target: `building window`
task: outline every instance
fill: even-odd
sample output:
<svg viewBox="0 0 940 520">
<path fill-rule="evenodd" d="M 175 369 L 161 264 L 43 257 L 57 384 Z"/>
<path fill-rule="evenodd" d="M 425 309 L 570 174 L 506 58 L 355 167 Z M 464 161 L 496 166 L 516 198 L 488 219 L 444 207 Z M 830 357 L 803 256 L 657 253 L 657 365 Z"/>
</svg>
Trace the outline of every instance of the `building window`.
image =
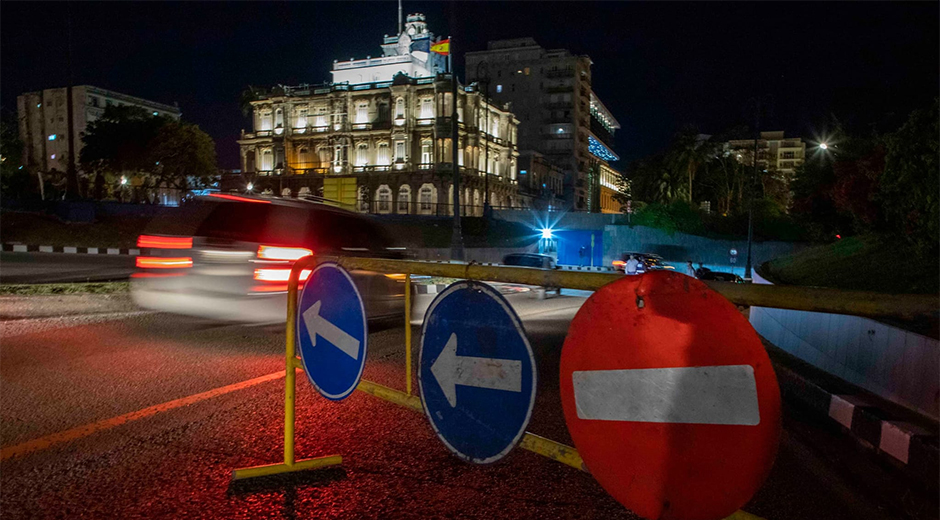
<svg viewBox="0 0 940 520">
<path fill-rule="evenodd" d="M 268 149 L 262 153 L 262 159 L 261 170 L 268 171 L 273 170 L 273 154 L 272 150 Z"/>
<path fill-rule="evenodd" d="M 275 113 L 275 117 L 274 126 L 276 128 L 282 128 L 283 126 L 283 113 L 282 109 L 278 108 Z"/>
<path fill-rule="evenodd" d="M 403 98 L 399 97 L 396 101 L 395 116 L 396 119 L 403 119 L 405 116 L 405 103 Z"/>
<path fill-rule="evenodd" d="M 434 187 L 430 184 L 423 184 L 419 192 L 419 209 L 422 214 L 431 214 L 433 210 L 432 207 L 434 203 Z"/>
<path fill-rule="evenodd" d="M 498 84 L 496 87 L 496 92 L 498 93 L 502 93 L 503 88 L 502 84 Z"/>
<path fill-rule="evenodd" d="M 395 162 L 405 162 L 405 141 L 396 141 Z"/>
<path fill-rule="evenodd" d="M 314 123 L 314 127 L 325 127 L 328 125 L 327 118 L 327 107 L 317 107 L 316 112 Z"/>
<path fill-rule="evenodd" d="M 495 138 L 499 138 L 499 116 L 495 116 L 491 118 L 491 129 L 490 134 Z"/>
<path fill-rule="evenodd" d="M 425 98 L 421 100 L 420 119 L 426 119 L 434 117 L 433 104 L 433 100 L 430 98 Z"/>
<path fill-rule="evenodd" d="M 410 209 L 411 189 L 409 185 L 402 185 L 399 189 L 397 208 L 397 213 L 402 214 L 406 214 L 410 213 Z"/>
<path fill-rule="evenodd" d="M 336 145 L 334 148 L 333 164 L 335 173 L 341 171 L 343 164 L 347 161 L 346 152 L 346 148 L 341 145 Z"/>
<path fill-rule="evenodd" d="M 99 107 L 99 98 L 92 96 L 90 98 L 91 106 L 96 107 L 96 108 Z"/>
<path fill-rule="evenodd" d="M 360 124 L 369 122 L 368 115 L 368 103 L 361 103 L 357 105 L 356 116 L 356 123 Z"/>
<path fill-rule="evenodd" d="M 264 111 L 261 115 L 260 128 L 259 130 L 263 131 L 267 131 L 272 130 L 272 115 L 270 111 Z"/>
<path fill-rule="evenodd" d="M 57 136 L 55 135 L 57 134 L 50 134 L 48 137 L 48 141 L 55 141 Z"/>
<path fill-rule="evenodd" d="M 307 125 L 307 119 L 308 109 L 305 107 L 298 110 L 298 113 L 296 125 L 297 128 L 305 128 Z"/>
<path fill-rule="evenodd" d="M 362 143 L 357 145 L 356 154 L 356 166 L 366 166 L 368 163 L 367 155 L 368 149 L 368 144 Z"/>
<path fill-rule="evenodd" d="M 319 167 L 324 168 L 330 161 L 330 151 L 327 147 L 323 146 L 318 148 Z"/>
<path fill-rule="evenodd" d="M 391 204 L 392 192 L 388 185 L 381 185 L 376 192 L 377 207 L 378 213 L 391 213 Z"/>
<path fill-rule="evenodd" d="M 388 143 L 383 142 L 378 144 L 377 151 L 377 164 L 381 166 L 387 166 L 390 164 L 389 151 L 389 147 Z"/>
<path fill-rule="evenodd" d="M 430 141 L 423 141 L 421 148 L 421 164 L 428 164 L 432 163 L 432 147 Z"/>
<path fill-rule="evenodd" d="M 310 156 L 309 155 L 309 150 L 306 148 L 301 148 L 299 151 L 298 157 L 301 169 L 305 169 L 309 167 Z"/>
</svg>

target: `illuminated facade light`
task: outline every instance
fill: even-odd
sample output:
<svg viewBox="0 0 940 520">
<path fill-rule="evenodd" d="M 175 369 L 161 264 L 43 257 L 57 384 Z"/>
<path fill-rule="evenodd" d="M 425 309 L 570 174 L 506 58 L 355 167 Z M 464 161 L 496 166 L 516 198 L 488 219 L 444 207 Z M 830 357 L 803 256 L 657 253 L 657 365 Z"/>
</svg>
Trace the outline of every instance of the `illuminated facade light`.
<svg viewBox="0 0 940 520">
<path fill-rule="evenodd" d="M 55 141 L 57 137 L 56 134 L 50 134 L 48 137 L 48 141 Z"/>
<path fill-rule="evenodd" d="M 155 112 L 152 112 L 153 116 L 157 116 L 159 115 L 157 111 L 153 111 Z"/>
<path fill-rule="evenodd" d="M 589 152 L 600 159 L 610 162 L 619 160 L 619 156 L 615 154 L 603 144 L 592 136 L 588 136 L 589 144 Z"/>
<path fill-rule="evenodd" d="M 56 160 L 56 154 L 51 154 L 50 158 L 54 160 L 55 158 Z"/>
</svg>

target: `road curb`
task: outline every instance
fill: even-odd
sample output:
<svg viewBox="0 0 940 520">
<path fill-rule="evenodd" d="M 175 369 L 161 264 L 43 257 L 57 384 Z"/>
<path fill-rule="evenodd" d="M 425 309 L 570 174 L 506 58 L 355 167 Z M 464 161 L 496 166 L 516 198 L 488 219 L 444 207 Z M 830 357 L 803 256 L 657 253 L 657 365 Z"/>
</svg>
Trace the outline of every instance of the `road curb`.
<svg viewBox="0 0 940 520">
<path fill-rule="evenodd" d="M 2 251 L 7 252 L 30 252 L 51 253 L 74 254 L 103 255 L 114 255 L 137 256 L 141 255 L 141 249 L 135 248 L 114 248 L 92 247 L 64 246 L 30 245 L 22 244 L 2 243 Z"/>
<path fill-rule="evenodd" d="M 911 423 L 880 407 L 864 395 L 832 392 L 775 360 L 773 363 L 783 399 L 793 402 L 798 402 L 818 416 L 827 418 L 837 424 L 863 446 L 889 461 L 893 465 L 900 466 L 911 476 L 935 488 L 940 474 L 940 451 L 937 436 L 921 426 Z"/>
</svg>

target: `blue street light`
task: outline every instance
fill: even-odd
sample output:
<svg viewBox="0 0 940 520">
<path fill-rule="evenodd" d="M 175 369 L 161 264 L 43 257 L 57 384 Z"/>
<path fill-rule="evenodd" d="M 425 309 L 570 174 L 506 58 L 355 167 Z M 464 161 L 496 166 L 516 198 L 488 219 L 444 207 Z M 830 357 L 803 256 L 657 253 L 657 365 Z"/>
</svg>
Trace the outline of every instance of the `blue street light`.
<svg viewBox="0 0 940 520">
<path fill-rule="evenodd" d="M 545 239 L 549 239 L 553 238 L 553 232 L 551 228 L 543 228 L 541 231 L 541 238 Z"/>
</svg>

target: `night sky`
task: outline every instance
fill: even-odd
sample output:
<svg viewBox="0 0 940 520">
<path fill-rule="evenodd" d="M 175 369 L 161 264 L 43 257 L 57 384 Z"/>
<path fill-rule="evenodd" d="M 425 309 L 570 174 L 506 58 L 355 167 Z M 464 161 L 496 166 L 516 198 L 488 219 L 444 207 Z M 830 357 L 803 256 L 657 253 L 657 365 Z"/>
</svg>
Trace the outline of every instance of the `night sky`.
<svg viewBox="0 0 940 520">
<path fill-rule="evenodd" d="M 811 140 L 823 131 L 832 114 L 854 131 L 893 131 L 911 109 L 926 105 L 940 92 L 940 3 L 799 2 L 699 3 L 431 2 L 404 1 L 404 12 L 424 12 L 434 34 L 455 36 L 457 74 L 462 75 L 462 52 L 485 49 L 487 40 L 533 36 L 544 48 L 565 48 L 593 59 L 593 88 L 621 124 L 615 149 L 623 158 L 615 167 L 662 149 L 681 126 L 694 123 L 702 133 L 718 133 L 747 120 L 746 101 L 754 96 L 771 96 L 774 110 L 762 129 L 785 130 Z M 170 104 L 178 102 L 185 120 L 198 124 L 216 140 L 220 167 L 239 168 L 236 139 L 250 125 L 238 106 L 240 92 L 248 85 L 319 83 L 330 79 L 331 61 L 381 55 L 381 36 L 397 31 L 397 4 L 393 1 L 353 2 L 70 3 L 4 1 L 0 7 L 0 95 L 3 109 L 15 111 L 16 96 L 23 92 L 67 85 L 68 18 L 70 12 L 75 84 L 89 84 Z"/>
</svg>

